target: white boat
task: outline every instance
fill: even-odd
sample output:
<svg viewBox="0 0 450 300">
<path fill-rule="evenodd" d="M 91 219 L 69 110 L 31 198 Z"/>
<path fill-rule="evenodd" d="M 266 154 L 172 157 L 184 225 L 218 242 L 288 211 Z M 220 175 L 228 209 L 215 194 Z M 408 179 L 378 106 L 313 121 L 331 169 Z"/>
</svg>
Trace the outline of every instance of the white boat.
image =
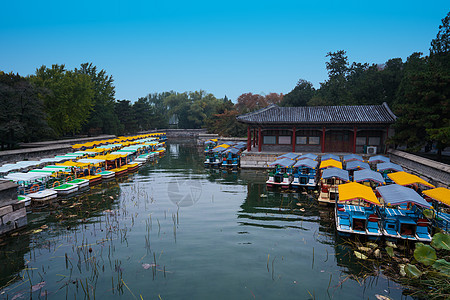
<svg viewBox="0 0 450 300">
<path fill-rule="evenodd" d="M 79 189 L 78 185 L 74 184 L 66 184 L 68 183 L 51 188 L 56 191 L 57 191 L 58 195 L 67 195 L 75 192 Z"/>
<path fill-rule="evenodd" d="M 58 193 L 55 190 L 51 189 L 47 189 L 33 193 L 28 194 L 28 195 L 32 200 L 33 201 L 47 201 L 56 198 Z"/>
<path fill-rule="evenodd" d="M 85 179 L 78 178 L 67 182 L 69 184 L 73 184 L 78 185 L 78 188 L 81 189 L 87 187 L 89 187 L 89 180 Z"/>
<path fill-rule="evenodd" d="M 102 179 L 105 179 L 114 178 L 116 173 L 112 171 L 103 171 L 96 174 L 97 175 L 101 175 Z"/>
</svg>

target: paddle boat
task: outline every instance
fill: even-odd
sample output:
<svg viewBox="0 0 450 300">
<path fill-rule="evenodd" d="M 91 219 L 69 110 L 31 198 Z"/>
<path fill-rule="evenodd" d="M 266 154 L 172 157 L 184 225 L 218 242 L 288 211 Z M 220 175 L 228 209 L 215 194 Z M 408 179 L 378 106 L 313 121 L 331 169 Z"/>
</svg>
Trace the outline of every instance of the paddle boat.
<svg viewBox="0 0 450 300">
<path fill-rule="evenodd" d="M 347 170 L 343 170 L 335 167 L 331 167 L 326 169 L 322 172 L 320 183 L 320 191 L 318 199 L 319 204 L 334 204 L 338 196 L 339 191 L 338 190 L 338 186 L 345 183 L 350 181 L 349 179 L 349 175 Z"/>
<path fill-rule="evenodd" d="M 215 147 L 217 146 L 218 140 L 216 139 L 211 139 L 206 141 L 205 140 L 204 147 L 204 152 L 207 153 Z"/>
<path fill-rule="evenodd" d="M 367 236 L 370 239 L 377 239 L 382 236 L 381 223 L 381 218 L 378 210 L 376 207 L 380 205 L 380 202 L 370 187 L 354 182 L 338 185 L 339 195 L 336 199 L 335 212 L 335 221 L 338 234 L 342 236 L 348 236 L 355 234 Z M 350 202 L 352 204 L 345 204 Z"/>
<path fill-rule="evenodd" d="M 354 182 L 357 182 L 370 187 L 374 189 L 379 186 L 385 185 L 385 182 L 381 174 L 375 171 L 368 169 L 361 169 L 363 170 L 355 171 L 354 174 Z"/>
<path fill-rule="evenodd" d="M 46 189 L 37 192 L 31 193 L 26 196 L 28 196 L 32 199 L 32 203 L 35 202 L 39 203 L 51 200 L 57 197 L 58 195 L 57 191 L 50 189 Z"/>
<path fill-rule="evenodd" d="M 423 191 L 424 195 L 435 201 L 434 206 L 434 212 L 432 220 L 434 226 L 442 230 L 447 233 L 450 233 L 450 190 L 442 187 L 436 188 Z M 444 204 L 445 206 L 443 207 L 439 204 Z"/>
<path fill-rule="evenodd" d="M 231 146 L 225 143 L 223 144 L 221 144 L 213 148 L 210 153 L 213 155 L 209 155 L 209 165 L 217 168 L 221 166 L 222 162 L 222 152 L 223 152 Z"/>
<path fill-rule="evenodd" d="M 362 157 L 360 155 L 354 154 L 347 154 L 349 155 L 345 155 L 343 158 L 344 163 L 347 163 L 353 161 L 357 161 L 362 162 L 364 161 Z"/>
<path fill-rule="evenodd" d="M 270 188 L 271 187 L 280 187 L 288 190 L 293 179 L 292 172 L 292 167 L 295 163 L 295 161 L 288 158 L 282 158 L 275 161 L 268 166 L 269 168 L 273 168 L 269 173 L 269 177 L 266 182 L 266 186 Z"/>
<path fill-rule="evenodd" d="M 225 168 L 238 168 L 240 163 L 240 158 L 241 150 L 237 148 L 233 147 L 231 147 L 222 152 L 222 162 L 221 166 Z"/>
<path fill-rule="evenodd" d="M 76 178 L 66 182 L 69 184 L 79 185 L 78 186 L 79 190 L 89 187 L 89 180 L 80 178 Z"/>
<path fill-rule="evenodd" d="M 114 171 L 110 170 L 105 170 L 107 171 L 103 171 L 96 174 L 96 175 L 100 175 L 102 179 L 104 179 L 105 180 L 114 178 L 116 175 L 116 173 Z"/>
<path fill-rule="evenodd" d="M 386 183 L 391 183 L 393 182 L 388 176 L 389 173 L 396 172 L 404 171 L 402 167 L 399 165 L 389 162 L 385 162 L 383 163 L 378 163 L 376 167 L 376 170 L 381 173 Z"/>
<path fill-rule="evenodd" d="M 319 169 L 324 170 L 322 169 L 333 168 L 331 167 L 342 169 L 342 163 L 339 161 L 332 158 L 328 158 L 330 159 L 322 160 L 321 161 L 319 168 Z"/>
<path fill-rule="evenodd" d="M 317 186 L 318 176 L 317 178 L 318 173 L 317 170 L 318 162 L 309 158 L 303 158 L 300 160 L 296 161 L 294 165 L 292 166 L 293 170 L 293 180 L 291 184 L 292 188 L 297 189 L 303 187 L 309 189 L 315 189 Z"/>
<path fill-rule="evenodd" d="M 366 169 L 370 169 L 370 167 L 368 163 L 357 160 L 353 160 L 346 163 L 346 170 L 349 171 L 349 175 L 351 180 L 353 179 L 354 173 L 356 171 Z"/>
<path fill-rule="evenodd" d="M 57 195 L 67 195 L 75 192 L 79 189 L 78 185 L 74 184 L 71 184 L 66 183 L 59 185 L 52 188 L 54 190 L 59 194 Z"/>
<path fill-rule="evenodd" d="M 377 155 L 375 156 L 371 156 L 368 161 L 369 165 L 375 169 L 376 171 L 376 165 L 380 163 L 386 163 L 390 162 L 390 158 L 381 155 Z"/>
<path fill-rule="evenodd" d="M 377 187 L 377 190 L 381 196 L 383 202 L 383 206 L 380 210 L 382 221 L 382 229 L 383 235 L 387 240 L 398 240 L 396 239 L 415 241 L 423 241 L 427 242 L 431 241 L 431 237 L 429 229 L 430 222 L 424 217 L 421 208 L 429 208 L 432 206 L 416 192 L 413 189 L 396 184 Z"/>
</svg>

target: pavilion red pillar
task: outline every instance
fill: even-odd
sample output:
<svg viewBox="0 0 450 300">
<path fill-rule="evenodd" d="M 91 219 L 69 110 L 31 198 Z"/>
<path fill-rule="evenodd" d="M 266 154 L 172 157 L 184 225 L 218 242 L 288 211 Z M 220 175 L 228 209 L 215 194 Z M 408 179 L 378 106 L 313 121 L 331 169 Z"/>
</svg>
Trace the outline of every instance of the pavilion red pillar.
<svg viewBox="0 0 450 300">
<path fill-rule="evenodd" d="M 389 127 L 386 127 L 386 140 L 384 142 L 385 149 L 384 150 L 385 155 L 387 152 L 387 145 L 386 143 L 389 136 Z"/>
<path fill-rule="evenodd" d="M 251 151 L 251 130 L 249 125 L 247 132 L 247 151 Z"/>
<path fill-rule="evenodd" d="M 259 127 L 258 130 L 258 152 L 261 152 L 262 146 L 262 140 L 261 127 Z"/>
<path fill-rule="evenodd" d="M 353 138 L 353 153 L 356 153 L 356 142 L 357 132 L 357 128 L 355 125 L 353 128 L 354 135 Z"/>
<path fill-rule="evenodd" d="M 256 145 L 256 127 L 253 131 L 253 147 L 257 146 Z"/>
<path fill-rule="evenodd" d="M 322 128 L 322 139 L 321 152 L 324 153 L 325 153 L 325 129 L 326 129 L 324 125 Z"/>
<path fill-rule="evenodd" d="M 293 127 L 292 142 L 292 152 L 295 152 L 296 138 L 296 129 L 297 128 Z"/>
</svg>

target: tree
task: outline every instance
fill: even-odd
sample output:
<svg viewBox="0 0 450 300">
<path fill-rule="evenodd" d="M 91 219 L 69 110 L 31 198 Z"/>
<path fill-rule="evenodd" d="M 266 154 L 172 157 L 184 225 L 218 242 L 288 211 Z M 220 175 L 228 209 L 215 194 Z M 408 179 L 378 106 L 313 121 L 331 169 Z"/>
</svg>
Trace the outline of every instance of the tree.
<svg viewBox="0 0 450 300">
<path fill-rule="evenodd" d="M 307 81 L 303 79 L 299 79 L 299 80 L 293 90 L 288 93 L 289 94 L 284 95 L 283 99 L 281 103 L 282 106 L 294 106 L 292 107 L 301 106 L 307 106 L 309 101 L 311 100 L 315 93 L 315 90 L 311 82 Z"/>
<path fill-rule="evenodd" d="M 326 62 L 326 67 L 328 71 L 329 77 L 328 81 L 321 84 L 321 89 L 320 93 L 322 100 L 323 98 L 328 105 L 340 105 L 348 103 L 348 92 L 346 89 L 346 77 L 349 71 L 349 66 L 348 59 L 344 50 L 340 50 L 336 52 L 330 52 L 325 56 L 330 58 L 329 62 Z"/>
<path fill-rule="evenodd" d="M 54 64 L 51 69 L 44 66 L 36 70 L 36 74 L 29 79 L 38 86 L 48 89 L 49 93 L 40 95 L 44 102 L 48 123 L 58 136 L 69 134 L 74 134 L 80 130 L 83 124 L 87 121 L 93 105 L 93 98 L 94 94 L 90 77 L 85 74 L 80 74 L 73 71 L 66 70 L 64 65 L 58 65 Z"/>
<path fill-rule="evenodd" d="M 10 149 L 15 148 L 17 143 L 22 142 L 27 142 L 36 141 L 51 136 L 51 131 L 46 121 L 46 117 L 42 100 L 38 97 L 39 93 L 45 93 L 45 91 L 36 87 L 26 79 L 17 74 L 10 73 L 6 74 L 0 71 L 0 141 L 2 151 L 6 147 Z"/>
<path fill-rule="evenodd" d="M 128 134 L 135 133 L 138 131 L 139 127 L 138 128 L 138 123 L 135 116 L 135 110 L 133 110 L 133 107 L 130 100 L 118 100 L 115 104 L 115 111 L 118 117 L 121 124 L 120 132 L 124 134 Z"/>
<path fill-rule="evenodd" d="M 432 56 L 450 52 L 450 12 L 448 12 L 445 18 L 441 20 L 443 24 L 439 26 L 439 30 L 437 34 L 436 38 L 431 41 L 430 55 Z"/>
<path fill-rule="evenodd" d="M 91 63 L 85 63 L 81 65 L 80 69 L 75 68 L 74 72 L 78 74 L 83 74 L 88 75 L 92 83 L 93 95 L 93 109 L 87 121 L 83 127 L 85 132 L 90 133 L 102 133 L 117 134 L 120 126 L 119 119 L 114 110 L 115 94 L 115 88 L 113 84 L 114 81 L 112 77 L 107 75 L 105 70 L 98 71 L 96 66 Z"/>
</svg>

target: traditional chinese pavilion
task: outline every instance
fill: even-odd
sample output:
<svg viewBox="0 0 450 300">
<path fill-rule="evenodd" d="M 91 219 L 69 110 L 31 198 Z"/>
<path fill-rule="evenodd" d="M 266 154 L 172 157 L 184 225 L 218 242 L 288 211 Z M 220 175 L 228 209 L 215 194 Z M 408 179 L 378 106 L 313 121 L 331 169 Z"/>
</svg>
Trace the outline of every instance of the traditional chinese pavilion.
<svg viewBox="0 0 450 300">
<path fill-rule="evenodd" d="M 389 127 L 395 122 L 396 117 L 385 102 L 381 105 L 343 106 L 286 107 L 280 107 L 274 104 L 253 112 L 237 116 L 238 121 L 248 125 L 247 151 L 284 152 L 319 152 L 376 153 L 384 152 L 386 139 L 389 135 Z"/>
</svg>

